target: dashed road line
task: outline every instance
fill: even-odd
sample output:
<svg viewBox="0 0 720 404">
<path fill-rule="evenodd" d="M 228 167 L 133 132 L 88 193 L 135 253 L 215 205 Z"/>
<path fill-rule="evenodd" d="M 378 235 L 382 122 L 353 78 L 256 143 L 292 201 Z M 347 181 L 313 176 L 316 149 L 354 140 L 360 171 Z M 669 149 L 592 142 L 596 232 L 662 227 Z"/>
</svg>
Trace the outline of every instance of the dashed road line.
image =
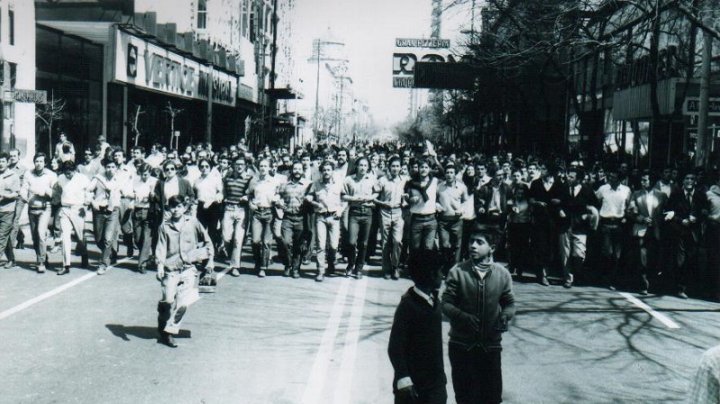
<svg viewBox="0 0 720 404">
<path fill-rule="evenodd" d="M 663 314 L 656 311 L 646 304 L 634 296 L 628 293 L 624 292 L 619 292 L 620 295 L 635 305 L 648 313 L 653 317 L 662 323 L 667 327 L 671 329 L 677 329 L 682 328 L 667 316 Z"/>
</svg>

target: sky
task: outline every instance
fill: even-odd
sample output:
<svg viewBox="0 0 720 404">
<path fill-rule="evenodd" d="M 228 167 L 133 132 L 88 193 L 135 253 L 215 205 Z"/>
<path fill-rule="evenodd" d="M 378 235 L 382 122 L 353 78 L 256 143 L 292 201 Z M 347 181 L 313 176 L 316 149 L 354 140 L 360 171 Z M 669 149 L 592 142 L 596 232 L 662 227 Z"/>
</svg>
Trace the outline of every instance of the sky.
<svg viewBox="0 0 720 404">
<path fill-rule="evenodd" d="M 301 72 L 312 52 L 312 39 L 327 35 L 329 29 L 335 38 L 345 43 L 350 67 L 349 73 L 354 81 L 356 96 L 366 101 L 375 120 L 382 127 L 389 127 L 407 117 L 410 94 L 408 89 L 396 89 L 392 87 L 392 55 L 395 50 L 395 38 L 426 38 L 430 36 L 431 14 L 431 0 L 296 0 L 293 38 L 294 52 L 297 67 Z M 459 29 L 454 21 L 460 16 L 457 11 L 447 13 L 447 21 L 443 20 L 443 39 L 454 34 Z M 306 98 L 312 96 L 312 89 L 305 89 Z"/>
</svg>

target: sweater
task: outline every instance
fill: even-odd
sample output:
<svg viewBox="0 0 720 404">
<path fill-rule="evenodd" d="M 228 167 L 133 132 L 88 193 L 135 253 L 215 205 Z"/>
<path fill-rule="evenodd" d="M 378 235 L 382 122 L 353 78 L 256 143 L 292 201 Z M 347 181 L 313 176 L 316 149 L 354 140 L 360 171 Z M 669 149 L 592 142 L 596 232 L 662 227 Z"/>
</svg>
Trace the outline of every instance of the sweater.
<svg viewBox="0 0 720 404">
<path fill-rule="evenodd" d="M 390 336 L 388 351 L 389 357 L 394 369 L 393 391 L 397 391 L 397 381 L 405 377 L 410 377 L 416 389 L 422 391 L 446 384 L 447 380 L 444 371 L 442 329 L 442 314 L 439 302 L 432 306 L 410 288 L 402 297 L 396 310 Z"/>
</svg>

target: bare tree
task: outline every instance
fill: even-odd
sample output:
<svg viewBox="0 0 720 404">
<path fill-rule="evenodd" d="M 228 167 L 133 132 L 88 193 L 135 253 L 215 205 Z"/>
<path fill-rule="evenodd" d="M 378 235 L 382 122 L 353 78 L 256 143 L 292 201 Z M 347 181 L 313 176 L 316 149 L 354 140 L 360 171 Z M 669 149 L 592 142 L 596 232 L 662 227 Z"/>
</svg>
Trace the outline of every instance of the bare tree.
<svg viewBox="0 0 720 404">
<path fill-rule="evenodd" d="M 171 130 L 169 144 L 170 149 L 173 149 L 173 139 L 175 139 L 175 150 L 179 149 L 179 136 L 175 136 L 175 119 L 179 114 L 183 112 L 183 109 L 179 108 L 174 108 L 169 100 L 167 105 L 163 111 L 170 116 L 171 124 Z"/>
<path fill-rule="evenodd" d="M 136 109 L 132 119 L 132 121 L 128 121 L 127 124 L 130 130 L 132 131 L 134 140 L 134 146 L 137 147 L 140 139 L 141 133 L 138 127 L 139 119 L 140 115 L 146 113 L 142 109 L 142 105 L 136 105 Z"/>
<path fill-rule="evenodd" d="M 50 99 L 44 104 L 37 105 L 35 116 L 43 125 L 46 129 L 48 134 L 48 152 L 53 153 L 52 137 L 53 129 L 53 124 L 57 121 L 64 119 L 65 113 L 66 101 L 61 98 L 55 98 L 53 89 L 51 93 Z"/>
</svg>

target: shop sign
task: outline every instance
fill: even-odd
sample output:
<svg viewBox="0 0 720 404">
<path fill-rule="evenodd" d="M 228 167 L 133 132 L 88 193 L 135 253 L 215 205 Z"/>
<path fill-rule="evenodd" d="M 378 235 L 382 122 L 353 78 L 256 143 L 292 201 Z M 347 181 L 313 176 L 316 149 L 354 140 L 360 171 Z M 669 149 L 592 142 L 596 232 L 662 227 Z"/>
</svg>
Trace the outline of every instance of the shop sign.
<svg viewBox="0 0 720 404">
<path fill-rule="evenodd" d="M 116 35 L 114 80 L 134 85 L 138 87 L 173 95 L 207 101 L 212 86 L 212 96 L 213 102 L 234 107 L 236 101 L 235 97 L 237 85 L 237 76 L 213 69 L 212 66 L 205 65 L 125 32 L 117 30 Z"/>
<path fill-rule="evenodd" d="M 699 107 L 700 101 L 698 97 L 687 97 L 683 105 L 683 115 L 699 115 Z M 720 116 L 720 98 L 710 98 L 708 105 L 708 116 Z"/>
<path fill-rule="evenodd" d="M 7 102 L 20 102 L 24 103 L 45 104 L 47 103 L 47 92 L 43 90 L 30 90 L 16 89 L 12 91 L 5 91 L 3 95 L 3 100 Z"/>
</svg>

